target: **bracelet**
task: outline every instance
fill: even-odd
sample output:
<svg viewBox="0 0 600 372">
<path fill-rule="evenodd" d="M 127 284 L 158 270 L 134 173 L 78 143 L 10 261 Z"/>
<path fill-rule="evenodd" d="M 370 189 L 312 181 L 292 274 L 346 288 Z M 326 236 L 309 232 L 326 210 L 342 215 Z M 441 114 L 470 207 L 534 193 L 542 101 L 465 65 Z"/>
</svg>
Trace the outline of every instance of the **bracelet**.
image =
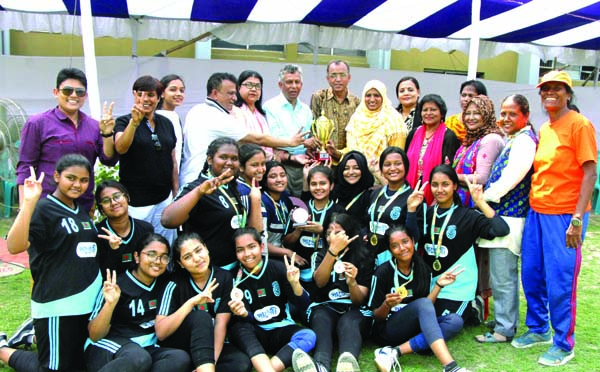
<svg viewBox="0 0 600 372">
<path fill-rule="evenodd" d="M 445 287 L 441 285 L 440 285 L 438 281 L 436 281 L 435 285 L 436 285 L 442 289 Z"/>
<path fill-rule="evenodd" d="M 335 258 L 339 257 L 337 256 L 339 255 L 334 254 L 330 249 L 329 247 L 327 250 L 327 251 L 329 254 Z"/>
<path fill-rule="evenodd" d="M 112 137 L 114 135 L 114 131 L 109 132 L 111 133 L 106 133 L 106 134 L 101 132 L 101 137 L 106 138 Z"/>
</svg>

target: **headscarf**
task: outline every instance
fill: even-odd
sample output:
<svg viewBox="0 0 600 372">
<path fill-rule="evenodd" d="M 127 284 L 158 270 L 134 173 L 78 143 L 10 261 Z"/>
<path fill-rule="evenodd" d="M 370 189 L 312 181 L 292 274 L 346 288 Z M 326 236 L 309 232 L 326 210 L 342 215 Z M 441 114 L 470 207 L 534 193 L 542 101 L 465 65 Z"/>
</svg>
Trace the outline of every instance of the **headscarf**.
<svg viewBox="0 0 600 372">
<path fill-rule="evenodd" d="M 493 102 L 485 95 L 479 95 L 472 98 L 468 101 L 462 114 L 462 121 L 465 123 L 465 113 L 469 105 L 472 103 L 476 105 L 482 116 L 483 125 L 480 127 L 474 130 L 469 129 L 466 123 L 465 126 L 467 133 L 463 141 L 462 146 L 467 147 L 477 140 L 491 133 L 496 133 L 502 136 L 502 132 L 496 123 L 496 119 Z"/>
<path fill-rule="evenodd" d="M 357 195 L 374 185 L 374 178 L 368 167 L 367 159 L 360 151 L 351 151 L 344 155 L 344 156 L 338 165 L 336 171 L 336 179 L 337 181 L 334 186 L 331 199 L 336 200 L 340 205 L 345 206 Z M 358 182 L 354 184 L 350 184 L 344 179 L 343 172 L 347 162 L 352 159 L 355 160 L 361 172 L 361 176 Z"/>
<path fill-rule="evenodd" d="M 383 123 L 390 122 L 398 123 L 402 128 L 406 128 L 403 121 L 402 117 L 392 105 L 391 101 L 387 96 L 387 90 L 384 84 L 378 80 L 371 80 L 364 85 L 360 103 L 353 116 L 354 125 L 360 133 L 370 134 L 379 128 Z M 367 108 L 364 98 L 367 92 L 372 89 L 377 90 L 382 97 L 382 104 L 378 111 L 372 111 Z"/>
</svg>

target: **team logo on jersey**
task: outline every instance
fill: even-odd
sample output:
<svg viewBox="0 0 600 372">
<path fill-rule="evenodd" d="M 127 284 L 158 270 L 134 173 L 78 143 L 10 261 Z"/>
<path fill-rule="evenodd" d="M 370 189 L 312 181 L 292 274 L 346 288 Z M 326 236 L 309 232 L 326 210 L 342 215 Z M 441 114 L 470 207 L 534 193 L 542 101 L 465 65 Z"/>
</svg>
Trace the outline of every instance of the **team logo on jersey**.
<svg viewBox="0 0 600 372">
<path fill-rule="evenodd" d="M 220 194 L 219 199 L 224 207 L 227 208 L 229 208 L 229 204 L 228 203 L 222 195 L 221 196 Z"/>
<path fill-rule="evenodd" d="M 349 293 L 345 292 L 338 288 L 334 289 L 329 292 L 329 297 L 331 300 L 335 300 L 344 298 L 348 298 L 350 297 Z"/>
<path fill-rule="evenodd" d="M 155 298 L 154 300 L 150 300 L 148 301 L 148 305 L 150 310 L 155 309 L 156 309 L 157 305 L 157 301 Z"/>
<path fill-rule="evenodd" d="M 281 293 L 280 292 L 280 287 L 278 282 L 277 281 L 273 281 L 272 284 L 273 292 L 275 296 L 279 297 Z"/>
<path fill-rule="evenodd" d="M 122 255 L 122 262 L 125 263 L 132 262 L 132 254 L 130 253 L 126 253 Z"/>
<path fill-rule="evenodd" d="M 394 206 L 396 207 L 393 207 L 390 213 L 390 216 L 392 220 L 397 220 L 400 216 L 401 212 L 401 208 L 398 206 Z"/>
<path fill-rule="evenodd" d="M 270 305 L 265 307 L 254 312 L 254 316 L 257 321 L 261 322 L 265 322 L 271 319 L 276 317 L 280 315 L 280 310 L 278 306 L 274 305 Z"/>
<path fill-rule="evenodd" d="M 91 224 L 88 222 L 82 222 L 82 227 L 83 225 L 84 230 L 91 230 L 92 228 Z"/>
<path fill-rule="evenodd" d="M 258 297 L 265 297 L 266 295 L 266 290 L 264 289 L 258 289 L 257 291 Z"/>
<path fill-rule="evenodd" d="M 87 258 L 96 257 L 97 251 L 97 246 L 95 242 L 79 242 L 77 246 L 76 250 L 78 257 L 83 258 Z"/>
<path fill-rule="evenodd" d="M 448 239 L 454 239 L 456 236 L 456 225 L 449 225 L 446 232 L 446 235 Z"/>
</svg>

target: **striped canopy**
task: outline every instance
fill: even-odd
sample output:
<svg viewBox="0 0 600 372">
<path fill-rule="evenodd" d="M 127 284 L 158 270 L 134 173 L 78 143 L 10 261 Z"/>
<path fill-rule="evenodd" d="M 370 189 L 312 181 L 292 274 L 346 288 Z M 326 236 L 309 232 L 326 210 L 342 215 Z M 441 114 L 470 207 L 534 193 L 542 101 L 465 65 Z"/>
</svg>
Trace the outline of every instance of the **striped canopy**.
<svg viewBox="0 0 600 372">
<path fill-rule="evenodd" d="M 155 38 L 177 40 L 188 40 L 208 31 L 224 40 L 239 44 L 277 44 L 305 42 L 320 46 L 363 50 L 416 48 L 424 50 L 434 47 L 447 51 L 454 50 L 468 51 L 468 41 L 474 36 L 482 40 L 480 57 L 492 56 L 508 50 L 534 53 L 545 59 L 555 58 L 571 63 L 596 65 L 600 46 L 600 2 L 589 0 L 388 0 L 91 0 L 95 36 L 130 37 L 141 39 Z M 80 34 L 80 25 L 75 16 L 80 15 L 79 0 L 0 0 L 0 25 L 2 29 Z M 472 12 L 480 2 L 479 23 L 473 24 Z"/>
</svg>

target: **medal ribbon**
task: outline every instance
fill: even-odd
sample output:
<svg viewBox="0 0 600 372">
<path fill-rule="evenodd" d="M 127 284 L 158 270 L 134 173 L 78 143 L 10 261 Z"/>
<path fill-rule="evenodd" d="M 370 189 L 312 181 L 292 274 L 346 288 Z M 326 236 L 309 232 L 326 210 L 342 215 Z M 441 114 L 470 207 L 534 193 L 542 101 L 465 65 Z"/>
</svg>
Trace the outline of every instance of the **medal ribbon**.
<svg viewBox="0 0 600 372">
<path fill-rule="evenodd" d="M 364 189 L 362 192 L 355 196 L 345 208 L 346 211 L 348 211 L 351 207 L 362 195 L 365 191 Z"/>
<path fill-rule="evenodd" d="M 242 265 L 241 264 L 236 277 L 233 288 L 234 287 L 235 288 L 244 281 L 246 280 L 261 269 L 264 261 L 261 261 L 260 263 L 256 265 L 246 277 L 242 279 L 243 272 L 244 270 Z"/>
<path fill-rule="evenodd" d="M 332 207 L 333 203 L 333 201 L 329 201 L 327 205 L 321 210 L 317 213 L 320 213 L 320 218 L 318 222 L 322 227 L 323 225 L 326 214 L 327 211 Z M 311 215 L 313 223 L 316 219 L 315 215 L 317 211 L 314 205 L 314 200 L 311 199 L 309 202 L 309 207 L 311 211 Z M 315 249 L 318 248 L 317 243 L 317 235 L 313 233 L 313 241 L 315 245 Z"/>
<path fill-rule="evenodd" d="M 278 202 L 277 202 L 270 196 L 268 192 L 265 192 L 264 195 L 265 195 L 272 201 L 275 208 L 276 215 L 279 221 L 283 226 L 284 224 L 284 230 L 287 225 L 287 218 L 285 217 L 286 211 L 287 213 L 287 208 L 283 205 Z M 284 210 L 285 207 L 286 210 Z"/>
<path fill-rule="evenodd" d="M 409 188 L 405 183 L 401 189 L 397 190 L 394 194 L 388 201 L 381 209 L 377 217 L 377 225 L 376 230 L 378 230 L 379 222 L 381 217 L 385 211 L 396 198 L 409 189 Z M 375 200 L 373 209 L 371 211 L 371 222 L 375 222 L 374 213 L 377 208 L 377 204 L 379 199 L 387 190 L 388 186 L 386 185 L 380 192 Z"/>
<path fill-rule="evenodd" d="M 438 240 L 436 246 L 435 256 L 435 260 L 438 260 L 440 254 L 443 237 L 446 228 L 453 213 L 457 206 L 453 204 L 451 208 L 446 212 L 446 217 L 442 225 L 441 229 L 439 233 Z M 431 228 L 430 232 L 431 238 L 431 242 L 433 243 L 435 242 L 434 233 L 436 220 L 437 216 L 437 211 L 439 206 L 437 203 L 434 208 Z"/>
<path fill-rule="evenodd" d="M 402 273 L 398 270 L 397 265 L 394 265 L 394 271 L 395 269 L 394 276 L 394 287 L 395 289 L 399 287 L 400 287 L 399 280 L 398 278 L 401 274 Z M 411 271 L 408 277 L 406 282 L 402 284 L 403 288 L 405 286 L 413 280 L 413 273 L 414 263 L 411 267 Z"/>
<path fill-rule="evenodd" d="M 226 185 L 221 185 L 218 189 L 220 193 L 226 197 L 232 206 L 234 210 L 238 220 L 238 225 L 242 228 L 246 226 L 247 217 L 247 213 L 245 209 L 246 208 L 242 208 L 243 213 L 240 214 L 236 205 L 238 202 L 233 200 L 226 191 L 229 187 Z M 207 172 L 207 177 L 209 180 L 215 177 L 209 169 Z"/>
</svg>

